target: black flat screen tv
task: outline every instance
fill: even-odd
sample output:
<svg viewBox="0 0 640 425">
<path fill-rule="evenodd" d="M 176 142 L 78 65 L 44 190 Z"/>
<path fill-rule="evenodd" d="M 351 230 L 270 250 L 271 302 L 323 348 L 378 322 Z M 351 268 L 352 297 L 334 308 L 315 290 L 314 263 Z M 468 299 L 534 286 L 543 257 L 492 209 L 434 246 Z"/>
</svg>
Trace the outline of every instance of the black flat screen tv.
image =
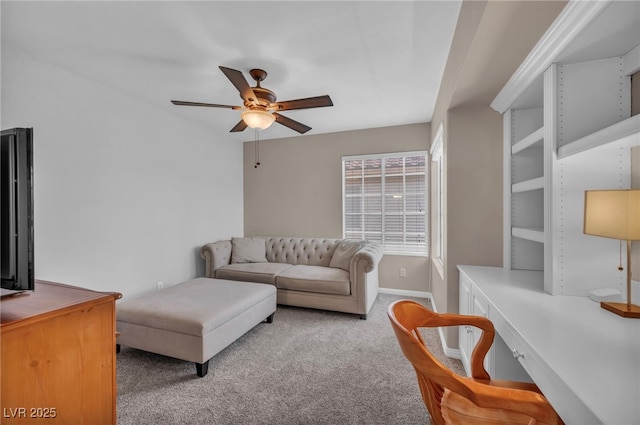
<svg viewBox="0 0 640 425">
<path fill-rule="evenodd" d="M 16 128 L 1 131 L 0 158 L 0 197 L 1 203 L 0 226 L 0 248 L 1 292 L 3 296 L 35 289 L 34 268 L 34 231 L 33 208 L 33 130 L 29 128 Z"/>
</svg>

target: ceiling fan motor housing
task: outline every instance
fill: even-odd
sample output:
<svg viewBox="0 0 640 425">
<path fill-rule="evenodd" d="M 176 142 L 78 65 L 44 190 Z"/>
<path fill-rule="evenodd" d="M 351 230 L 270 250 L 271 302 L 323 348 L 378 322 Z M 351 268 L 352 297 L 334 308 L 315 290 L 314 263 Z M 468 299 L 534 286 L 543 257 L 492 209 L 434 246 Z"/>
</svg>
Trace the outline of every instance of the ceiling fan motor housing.
<svg viewBox="0 0 640 425">
<path fill-rule="evenodd" d="M 251 77 L 255 80 L 257 84 L 252 89 L 261 107 L 267 109 L 272 102 L 273 104 L 276 100 L 276 96 L 274 92 L 266 88 L 261 87 L 260 82 L 264 80 L 267 76 L 267 72 L 261 69 L 251 69 L 250 72 Z M 251 105 L 245 102 L 245 106 L 249 107 L 253 105 Z"/>
<path fill-rule="evenodd" d="M 262 108 L 267 109 L 272 102 L 273 104 L 276 100 L 276 96 L 275 93 L 268 89 L 259 86 L 251 87 L 256 97 L 258 102 Z M 247 108 L 256 107 L 250 103 L 245 101 L 244 103 Z"/>
</svg>

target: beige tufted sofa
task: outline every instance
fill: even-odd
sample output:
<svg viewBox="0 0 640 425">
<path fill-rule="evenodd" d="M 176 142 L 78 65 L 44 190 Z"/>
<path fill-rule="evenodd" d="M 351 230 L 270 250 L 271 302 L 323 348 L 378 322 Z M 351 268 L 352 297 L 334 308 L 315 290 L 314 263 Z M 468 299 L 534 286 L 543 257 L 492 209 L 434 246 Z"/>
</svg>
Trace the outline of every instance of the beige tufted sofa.
<svg viewBox="0 0 640 425">
<path fill-rule="evenodd" d="M 286 237 L 251 237 L 249 238 L 234 238 L 207 244 L 201 248 L 201 255 L 206 263 L 206 277 L 221 279 L 263 283 L 275 285 L 277 289 L 277 300 L 279 304 L 343 312 L 357 314 L 364 320 L 378 294 L 378 264 L 383 254 L 383 247 L 375 242 L 334 239 Z"/>
</svg>

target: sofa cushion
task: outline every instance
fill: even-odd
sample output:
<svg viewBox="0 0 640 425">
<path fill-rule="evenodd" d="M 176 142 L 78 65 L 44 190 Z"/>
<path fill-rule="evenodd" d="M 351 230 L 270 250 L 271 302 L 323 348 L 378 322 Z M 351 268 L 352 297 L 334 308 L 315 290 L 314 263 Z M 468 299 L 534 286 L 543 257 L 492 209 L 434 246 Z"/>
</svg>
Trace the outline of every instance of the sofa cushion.
<svg viewBox="0 0 640 425">
<path fill-rule="evenodd" d="M 239 263 L 226 265 L 215 270 L 215 277 L 218 279 L 227 279 L 261 283 L 276 284 L 276 275 L 294 266 L 282 263 Z"/>
<path fill-rule="evenodd" d="M 366 243 L 365 241 L 349 240 L 342 240 L 337 246 L 330 263 L 330 267 L 339 268 L 350 272 L 350 262 L 354 254 L 363 247 Z"/>
<path fill-rule="evenodd" d="M 350 288 L 349 273 L 341 269 L 318 266 L 296 265 L 283 271 L 276 276 L 276 285 L 278 289 L 282 289 L 309 292 L 329 294 L 346 295 L 350 295 Z"/>
<path fill-rule="evenodd" d="M 232 238 L 232 255 L 231 262 L 232 264 L 241 263 L 267 263 L 266 254 L 266 247 L 264 238 L 259 238 L 251 237 L 249 238 Z"/>
</svg>

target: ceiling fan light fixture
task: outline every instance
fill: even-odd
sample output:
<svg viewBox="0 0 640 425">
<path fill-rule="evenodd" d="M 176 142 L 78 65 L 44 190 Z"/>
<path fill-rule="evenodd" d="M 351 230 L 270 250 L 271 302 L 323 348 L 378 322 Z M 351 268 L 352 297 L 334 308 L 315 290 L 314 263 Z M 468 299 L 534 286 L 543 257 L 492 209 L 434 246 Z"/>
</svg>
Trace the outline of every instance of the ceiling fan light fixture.
<svg viewBox="0 0 640 425">
<path fill-rule="evenodd" d="M 257 110 L 247 110 L 241 113 L 242 120 L 246 123 L 249 128 L 260 130 L 264 130 L 271 126 L 276 119 L 276 118 L 273 114 L 266 111 L 255 109 Z"/>
</svg>

